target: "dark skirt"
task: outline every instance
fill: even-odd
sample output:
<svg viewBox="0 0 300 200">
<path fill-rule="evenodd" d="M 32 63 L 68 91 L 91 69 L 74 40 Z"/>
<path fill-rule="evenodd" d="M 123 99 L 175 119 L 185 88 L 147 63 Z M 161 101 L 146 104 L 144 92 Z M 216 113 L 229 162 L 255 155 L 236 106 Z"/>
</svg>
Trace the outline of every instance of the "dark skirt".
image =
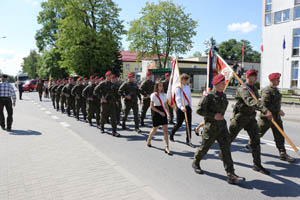
<svg viewBox="0 0 300 200">
<path fill-rule="evenodd" d="M 152 110 L 151 109 L 152 117 L 153 127 L 156 127 L 162 125 L 166 125 L 168 124 L 167 115 L 164 110 L 162 106 L 155 106 L 156 109 L 160 110 L 160 111 L 165 113 L 165 116 L 164 117 L 158 113 Z"/>
</svg>

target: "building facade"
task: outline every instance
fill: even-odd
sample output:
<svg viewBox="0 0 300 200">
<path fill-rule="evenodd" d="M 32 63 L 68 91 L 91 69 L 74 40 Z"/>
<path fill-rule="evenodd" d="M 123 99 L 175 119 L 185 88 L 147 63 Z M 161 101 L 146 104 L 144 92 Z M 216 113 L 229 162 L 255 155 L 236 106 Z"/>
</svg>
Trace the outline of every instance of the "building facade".
<svg viewBox="0 0 300 200">
<path fill-rule="evenodd" d="M 282 74 L 280 88 L 300 88 L 299 60 L 300 36 L 300 0 L 263 0 L 263 12 L 262 35 L 262 50 L 261 69 L 260 78 L 261 86 L 264 87 L 269 84 L 268 75 L 273 72 L 278 72 Z"/>
</svg>

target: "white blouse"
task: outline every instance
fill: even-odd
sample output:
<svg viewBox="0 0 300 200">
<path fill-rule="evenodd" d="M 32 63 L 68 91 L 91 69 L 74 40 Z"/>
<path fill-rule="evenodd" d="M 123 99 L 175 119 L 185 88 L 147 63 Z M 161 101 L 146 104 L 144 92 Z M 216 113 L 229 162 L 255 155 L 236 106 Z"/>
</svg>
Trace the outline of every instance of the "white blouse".
<svg viewBox="0 0 300 200">
<path fill-rule="evenodd" d="M 159 100 L 155 94 L 156 93 L 152 93 L 150 97 L 151 100 L 154 104 L 154 106 L 164 106 L 164 105 L 167 101 L 167 98 L 165 93 L 159 93 L 159 96 L 161 100 L 163 105 L 161 105 L 160 101 Z"/>
</svg>

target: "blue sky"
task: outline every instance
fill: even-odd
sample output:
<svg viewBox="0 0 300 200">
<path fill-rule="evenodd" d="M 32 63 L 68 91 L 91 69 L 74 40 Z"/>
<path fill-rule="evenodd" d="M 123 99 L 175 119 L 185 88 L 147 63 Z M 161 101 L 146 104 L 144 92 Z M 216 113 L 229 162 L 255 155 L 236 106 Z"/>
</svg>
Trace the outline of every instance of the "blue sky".
<svg viewBox="0 0 300 200">
<path fill-rule="evenodd" d="M 262 0 L 174 0 L 175 3 L 183 6 L 186 12 L 190 13 L 193 19 L 198 21 L 197 34 L 193 39 L 194 43 L 194 48 L 184 56 L 190 56 L 196 51 L 204 52 L 205 48 L 204 41 L 208 39 L 212 36 L 219 42 L 233 38 L 239 39 L 245 39 L 249 40 L 255 49 L 259 50 L 261 43 Z M 39 4 L 44 0 L 2 0 L 0 7 L 0 37 L 5 36 L 8 38 L 0 39 L 0 69 L 4 72 L 13 75 L 17 73 L 21 68 L 22 58 L 29 54 L 30 49 L 36 49 L 34 37 L 35 33 L 41 27 L 37 23 L 36 17 L 41 9 Z M 119 17 L 124 21 L 124 25 L 128 30 L 128 22 L 139 17 L 139 13 L 141 9 L 146 4 L 147 0 L 114 0 L 122 10 Z M 128 49 L 128 43 L 125 36 L 122 42 L 124 49 Z M 151 2 L 158 2 L 158 0 L 148 0 Z"/>
</svg>

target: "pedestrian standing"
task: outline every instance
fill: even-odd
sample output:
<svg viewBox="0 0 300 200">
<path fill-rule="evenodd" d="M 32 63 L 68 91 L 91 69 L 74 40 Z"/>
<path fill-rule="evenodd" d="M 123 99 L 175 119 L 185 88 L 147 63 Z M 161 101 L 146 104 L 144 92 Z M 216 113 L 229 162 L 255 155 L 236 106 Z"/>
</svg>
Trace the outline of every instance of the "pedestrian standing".
<svg viewBox="0 0 300 200">
<path fill-rule="evenodd" d="M 210 148 L 216 140 L 220 146 L 221 152 L 223 156 L 223 161 L 224 167 L 227 173 L 227 179 L 228 183 L 233 184 L 237 184 L 246 179 L 237 176 L 234 172 L 233 161 L 231 156 L 230 147 L 230 138 L 228 130 L 226 121 L 224 117 L 225 112 L 228 106 L 228 101 L 226 96 L 223 92 L 225 85 L 225 79 L 224 75 L 220 74 L 213 78 L 212 83 L 215 87 L 215 90 L 205 95 L 199 105 L 197 112 L 200 115 L 204 117 L 205 124 L 202 136 L 202 141 L 200 146 L 197 150 L 195 154 L 194 159 L 192 166 L 195 172 L 199 174 L 203 174 L 203 171 L 200 167 L 200 162 L 204 157 Z"/>
<path fill-rule="evenodd" d="M 47 81 L 44 81 L 44 96 L 45 98 L 49 98 L 49 83 L 50 85 L 49 81 L 45 80 Z"/>
<path fill-rule="evenodd" d="M 176 112 L 177 120 L 175 125 L 172 130 L 170 137 L 170 141 L 174 142 L 174 136 L 177 130 L 181 127 L 183 122 L 185 119 L 185 114 L 186 112 L 188 122 L 186 129 L 186 144 L 192 147 L 194 147 L 193 146 L 190 140 L 191 140 L 191 134 L 192 114 L 192 104 L 191 93 L 191 89 L 189 85 L 189 75 L 184 73 L 180 76 L 180 80 L 182 85 L 182 88 L 176 88 L 175 95 L 176 107 Z M 189 128 L 189 132 L 188 134 L 188 130 Z"/>
<path fill-rule="evenodd" d="M 13 120 L 13 107 L 15 107 L 16 103 L 16 95 L 13 86 L 7 82 L 8 76 L 6 75 L 2 75 L 2 81 L 0 84 L 0 125 L 3 130 L 5 130 L 5 119 L 3 111 L 5 106 L 5 108 L 7 112 L 7 120 L 6 118 L 7 131 L 11 131 L 12 124 Z"/>
<path fill-rule="evenodd" d="M 150 96 L 151 101 L 150 104 L 152 117 L 152 121 L 153 125 L 152 124 L 152 129 L 147 140 L 147 145 L 148 147 L 152 147 L 151 142 L 151 140 L 154 135 L 157 131 L 160 126 L 162 126 L 163 131 L 164 135 L 165 149 L 164 151 L 169 155 L 172 155 L 169 148 L 168 129 L 168 118 L 167 118 L 169 111 L 168 112 L 168 107 L 166 95 L 164 91 L 163 82 L 158 80 L 155 84 L 153 93 Z"/>
<path fill-rule="evenodd" d="M 19 80 L 18 83 L 17 87 L 18 85 L 19 96 L 19 100 L 22 100 L 22 95 L 24 90 L 23 89 L 23 82 Z"/>
</svg>

